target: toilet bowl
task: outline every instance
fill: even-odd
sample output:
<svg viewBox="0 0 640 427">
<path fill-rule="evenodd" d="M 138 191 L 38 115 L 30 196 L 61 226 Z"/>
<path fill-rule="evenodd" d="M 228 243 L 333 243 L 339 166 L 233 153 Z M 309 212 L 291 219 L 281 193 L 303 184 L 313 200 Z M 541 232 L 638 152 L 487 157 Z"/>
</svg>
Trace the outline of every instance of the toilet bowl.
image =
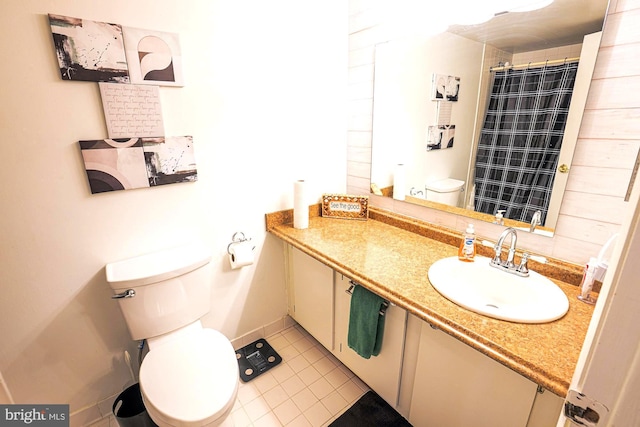
<svg viewBox="0 0 640 427">
<path fill-rule="evenodd" d="M 183 426 L 187 427 L 214 426 L 222 424 L 231 411 L 236 399 L 239 381 L 238 365 L 235 352 L 229 340 L 219 331 L 203 327 L 200 318 L 210 310 L 211 303 L 207 267 L 210 259 L 210 252 L 197 244 L 158 252 L 108 264 L 106 268 L 107 281 L 115 292 L 133 340 L 147 339 L 149 350 L 141 364 L 139 376 L 140 389 L 145 407 L 152 420 L 160 426 Z"/>
<path fill-rule="evenodd" d="M 451 178 L 441 179 L 442 180 L 433 181 L 425 185 L 426 189 L 426 200 L 457 207 L 459 202 L 460 194 L 464 184 L 464 181 Z"/>
</svg>

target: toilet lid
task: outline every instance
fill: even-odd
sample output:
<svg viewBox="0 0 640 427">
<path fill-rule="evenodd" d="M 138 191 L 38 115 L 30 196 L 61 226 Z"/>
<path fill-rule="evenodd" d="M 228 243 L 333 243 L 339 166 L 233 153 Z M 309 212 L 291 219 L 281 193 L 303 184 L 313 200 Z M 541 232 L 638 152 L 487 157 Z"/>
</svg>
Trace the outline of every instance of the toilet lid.
<svg viewBox="0 0 640 427">
<path fill-rule="evenodd" d="M 211 329 L 203 329 L 199 334 L 164 344 L 150 351 L 143 360 L 140 371 L 140 387 L 146 405 L 150 405 L 166 420 L 178 420 L 182 424 L 205 424 L 217 418 L 233 404 L 236 395 L 239 375 L 235 352 L 228 339 L 219 332 Z"/>
<path fill-rule="evenodd" d="M 459 180 L 451 178 L 448 178 L 428 183 L 424 186 L 429 190 L 440 192 L 448 192 L 455 191 L 461 189 L 464 184 L 464 181 Z"/>
</svg>

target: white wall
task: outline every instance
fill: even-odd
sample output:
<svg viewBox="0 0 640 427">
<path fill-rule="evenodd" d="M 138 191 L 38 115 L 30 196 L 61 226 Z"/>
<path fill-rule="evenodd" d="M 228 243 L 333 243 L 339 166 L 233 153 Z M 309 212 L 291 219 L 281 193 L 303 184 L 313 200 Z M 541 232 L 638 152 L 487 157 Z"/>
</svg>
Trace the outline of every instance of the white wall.
<svg viewBox="0 0 640 427">
<path fill-rule="evenodd" d="M 442 33 L 429 38 L 419 37 L 395 40 L 376 46 L 375 71 L 375 102 L 373 108 L 374 123 L 373 128 L 371 180 L 382 188 L 392 185 L 394 167 L 399 163 L 404 164 L 406 169 L 406 194 L 412 186 L 424 192 L 426 183 L 446 178 L 466 180 L 470 151 L 472 146 L 483 55 L 483 44 L 449 33 Z M 455 125 L 455 143 L 451 149 L 434 150 L 427 152 L 427 127 L 439 124 L 438 104 L 445 110 L 449 108 L 450 121 L 446 120 L 447 115 L 442 113 L 442 123 Z M 438 102 L 431 100 L 432 78 L 434 74 L 457 76 L 461 82 L 458 102 Z"/>
<path fill-rule="evenodd" d="M 231 339 L 286 315 L 282 245 L 264 231 L 264 213 L 292 207 L 293 180 L 307 179 L 314 194 L 345 191 L 346 160 L 347 8 L 345 1 L 298 1 L 112 0 L 108 2 L 81 2 L 69 0 L 4 0 L 0 7 L 0 23 L 4 36 L 0 39 L 5 65 L 0 71 L 0 159 L 1 246 L 0 273 L 3 294 L 0 300 L 0 370 L 16 403 L 70 403 L 72 413 L 118 392 L 130 378 L 122 356 L 125 349 L 135 356 L 135 348 L 104 278 L 104 263 L 199 239 L 212 248 L 211 279 L 214 290 L 214 310 L 203 320 L 206 326 L 218 328 Z M 47 19 L 47 12 L 180 34 L 185 80 L 185 88 L 160 88 L 166 135 L 193 135 L 199 177 L 198 182 L 91 195 L 77 141 L 107 137 L 97 83 L 61 81 Z M 225 254 L 231 235 L 241 230 L 256 242 L 257 263 L 240 270 L 230 270 Z"/>
<path fill-rule="evenodd" d="M 640 8 L 636 0 L 611 0 L 587 103 L 554 238 L 521 234 L 518 243 L 521 248 L 577 263 L 583 263 L 596 254 L 611 235 L 619 230 L 624 214 L 629 208 L 624 199 L 640 144 L 638 127 L 640 110 L 637 97 L 631 88 L 637 88 L 640 74 L 634 57 L 640 37 L 635 29 L 640 21 Z M 382 7 L 377 0 L 350 0 L 349 53 L 349 111 L 347 192 L 354 194 L 369 193 L 369 180 L 371 168 L 371 150 L 374 55 L 375 44 L 397 38 L 386 21 L 387 16 L 381 13 Z M 463 231 L 468 222 L 468 218 L 415 206 L 385 198 L 372 196 L 370 204 Z M 479 236 L 497 239 L 502 229 L 492 224 L 475 224 Z"/>
</svg>

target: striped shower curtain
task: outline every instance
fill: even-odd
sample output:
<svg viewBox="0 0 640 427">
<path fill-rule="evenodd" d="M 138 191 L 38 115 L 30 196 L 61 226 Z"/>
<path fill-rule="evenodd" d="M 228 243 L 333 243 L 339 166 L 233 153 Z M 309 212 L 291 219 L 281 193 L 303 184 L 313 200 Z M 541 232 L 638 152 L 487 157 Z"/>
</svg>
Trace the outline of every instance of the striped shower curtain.
<svg viewBox="0 0 640 427">
<path fill-rule="evenodd" d="M 497 210 L 506 210 L 504 217 L 529 223 L 536 210 L 542 211 L 542 224 L 545 223 L 549 202 L 578 65 L 574 62 L 560 65 L 495 72 L 488 108 L 481 132 L 475 167 L 475 211 L 494 215 Z"/>
</svg>

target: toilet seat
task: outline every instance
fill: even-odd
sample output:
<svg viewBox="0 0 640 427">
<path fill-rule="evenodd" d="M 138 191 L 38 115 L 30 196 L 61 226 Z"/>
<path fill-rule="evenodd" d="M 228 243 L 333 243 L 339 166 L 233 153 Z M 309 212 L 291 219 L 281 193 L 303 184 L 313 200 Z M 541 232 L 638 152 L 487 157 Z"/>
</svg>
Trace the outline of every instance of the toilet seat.
<svg viewBox="0 0 640 427">
<path fill-rule="evenodd" d="M 215 425 L 217 420 L 222 421 L 230 412 L 235 402 L 239 379 L 238 366 L 235 352 L 228 339 L 218 331 L 205 328 L 194 334 L 189 334 L 156 347 L 149 352 L 144 359 L 140 369 L 140 387 L 146 409 L 153 420 L 159 425 L 176 426 L 198 426 Z"/>
</svg>

